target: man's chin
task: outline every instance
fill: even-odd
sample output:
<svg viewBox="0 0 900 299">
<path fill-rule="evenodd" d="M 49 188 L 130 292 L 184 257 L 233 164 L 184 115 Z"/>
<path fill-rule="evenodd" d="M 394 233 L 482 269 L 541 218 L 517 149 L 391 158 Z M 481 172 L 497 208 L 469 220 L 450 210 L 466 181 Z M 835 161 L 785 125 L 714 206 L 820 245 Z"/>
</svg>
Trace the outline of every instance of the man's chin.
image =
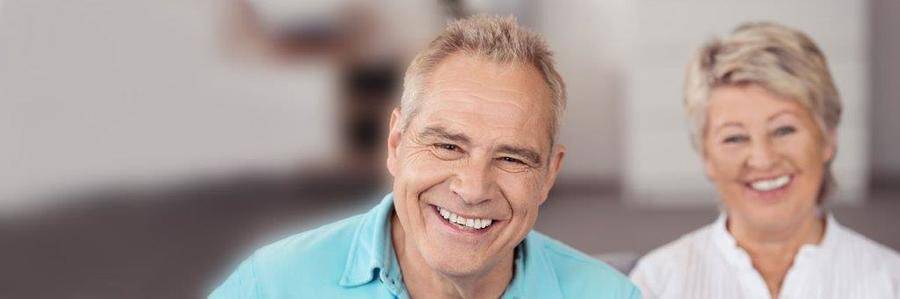
<svg viewBox="0 0 900 299">
<path fill-rule="evenodd" d="M 425 260 L 429 267 L 437 272 L 450 277 L 462 277 L 480 274 L 487 271 L 485 259 L 481 256 L 476 254 L 460 254 L 456 253 L 450 254 L 445 253 L 445 249 L 431 254 L 423 254 Z"/>
</svg>

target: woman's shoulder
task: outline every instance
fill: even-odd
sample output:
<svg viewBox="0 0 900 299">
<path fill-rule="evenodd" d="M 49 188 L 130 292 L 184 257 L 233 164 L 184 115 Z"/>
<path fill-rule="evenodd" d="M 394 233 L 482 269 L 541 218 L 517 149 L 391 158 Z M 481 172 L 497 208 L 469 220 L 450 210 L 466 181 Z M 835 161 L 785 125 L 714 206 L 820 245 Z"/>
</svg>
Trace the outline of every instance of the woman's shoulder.
<svg viewBox="0 0 900 299">
<path fill-rule="evenodd" d="M 869 271 L 878 269 L 885 270 L 891 273 L 895 278 L 900 279 L 900 255 L 894 250 L 867 237 L 847 227 L 840 226 L 838 239 L 836 243 L 833 263 L 845 262 L 857 268 L 863 268 Z"/>
<path fill-rule="evenodd" d="M 715 222 L 681 236 L 677 239 L 651 251 L 639 259 L 629 277 L 646 292 L 659 288 L 663 284 L 672 280 L 673 276 L 677 277 L 678 272 L 688 268 L 688 263 L 696 263 L 698 258 L 705 258 L 712 247 L 712 238 Z"/>
<path fill-rule="evenodd" d="M 686 257 L 707 251 L 710 247 L 715 223 L 711 223 L 686 234 L 658 248 L 652 250 L 642 257 L 638 262 L 638 266 L 660 266 L 666 264 L 677 263 L 685 260 Z"/>
</svg>

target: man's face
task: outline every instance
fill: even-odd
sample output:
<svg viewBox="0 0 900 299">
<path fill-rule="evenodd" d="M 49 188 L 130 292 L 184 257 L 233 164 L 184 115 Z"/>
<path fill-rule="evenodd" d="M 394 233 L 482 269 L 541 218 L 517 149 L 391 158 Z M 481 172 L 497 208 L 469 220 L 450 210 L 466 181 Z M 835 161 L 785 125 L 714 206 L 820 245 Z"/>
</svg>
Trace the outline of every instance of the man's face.
<svg viewBox="0 0 900 299">
<path fill-rule="evenodd" d="M 497 64 L 484 59 L 457 54 L 446 58 L 433 72 L 418 111 L 402 133 L 399 127 L 399 113 L 396 109 L 392 116 L 387 165 L 394 178 L 395 211 L 408 244 L 423 258 L 430 268 L 447 275 L 462 276 L 488 272 L 504 258 L 509 258 L 536 221 L 539 207 L 545 200 L 561 165 L 564 149 L 560 146 L 552 146 L 550 133 L 551 115 L 550 94 L 540 74 L 532 67 L 520 64 Z"/>
</svg>

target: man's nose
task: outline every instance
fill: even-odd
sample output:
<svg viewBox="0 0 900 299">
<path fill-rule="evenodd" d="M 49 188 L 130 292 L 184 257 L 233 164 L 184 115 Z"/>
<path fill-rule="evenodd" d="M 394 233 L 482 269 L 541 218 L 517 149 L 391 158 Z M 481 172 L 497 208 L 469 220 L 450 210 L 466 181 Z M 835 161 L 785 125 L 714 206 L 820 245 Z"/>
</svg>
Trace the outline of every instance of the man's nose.
<svg viewBox="0 0 900 299">
<path fill-rule="evenodd" d="M 492 168 L 490 159 L 474 159 L 456 169 L 455 177 L 451 182 L 450 187 L 451 191 L 458 195 L 466 204 L 476 205 L 490 199 L 495 195 L 493 191 L 495 187 L 495 174 Z"/>
</svg>

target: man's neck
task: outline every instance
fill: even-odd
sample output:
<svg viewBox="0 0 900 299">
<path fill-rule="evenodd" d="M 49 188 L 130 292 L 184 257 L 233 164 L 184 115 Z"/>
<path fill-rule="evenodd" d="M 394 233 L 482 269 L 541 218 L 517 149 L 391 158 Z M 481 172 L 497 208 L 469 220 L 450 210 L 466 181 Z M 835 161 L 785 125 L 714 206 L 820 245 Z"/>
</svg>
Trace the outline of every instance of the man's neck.
<svg viewBox="0 0 900 299">
<path fill-rule="evenodd" d="M 452 276 L 446 275 L 430 267 L 419 252 L 412 240 L 407 239 L 402 226 L 397 216 L 392 214 L 391 219 L 391 233 L 393 246 L 403 277 L 404 284 L 411 298 L 500 298 L 512 279 L 514 254 L 510 253 L 508 257 L 504 257 L 501 261 L 483 273 L 463 276 Z"/>
</svg>

